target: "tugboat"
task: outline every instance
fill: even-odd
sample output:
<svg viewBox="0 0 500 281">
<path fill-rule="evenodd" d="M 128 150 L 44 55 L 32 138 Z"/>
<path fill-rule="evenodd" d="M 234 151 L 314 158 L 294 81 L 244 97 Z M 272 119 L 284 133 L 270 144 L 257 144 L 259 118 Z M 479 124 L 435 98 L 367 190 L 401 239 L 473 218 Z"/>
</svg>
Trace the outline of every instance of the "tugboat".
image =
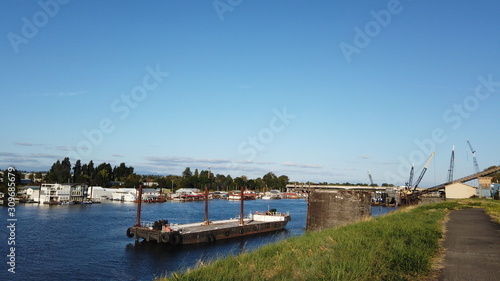
<svg viewBox="0 0 500 281">
<path fill-rule="evenodd" d="M 268 232 L 282 230 L 291 219 L 289 213 L 278 212 L 274 209 L 264 212 L 257 212 L 250 214 L 245 218 L 243 214 L 243 192 L 241 192 L 240 205 L 240 213 L 239 217 L 225 220 L 211 221 L 208 220 L 208 188 L 205 189 L 205 218 L 204 222 L 184 224 L 171 224 L 166 220 L 158 220 L 153 223 L 141 225 L 140 220 L 141 205 L 139 200 L 137 212 L 136 225 L 127 229 L 126 234 L 129 238 L 135 237 L 136 242 L 140 239 L 147 241 L 155 241 L 158 243 L 167 243 L 173 245 L 183 245 L 203 243 L 212 243 L 218 240 L 227 239 Z M 142 195 L 142 184 L 139 187 L 139 199 Z"/>
</svg>

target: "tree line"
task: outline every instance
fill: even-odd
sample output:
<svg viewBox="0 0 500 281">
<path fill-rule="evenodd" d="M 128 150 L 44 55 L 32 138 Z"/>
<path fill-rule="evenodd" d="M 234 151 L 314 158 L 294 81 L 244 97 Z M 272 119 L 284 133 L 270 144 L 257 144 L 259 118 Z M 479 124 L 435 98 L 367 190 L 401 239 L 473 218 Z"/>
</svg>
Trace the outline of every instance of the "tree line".
<svg viewBox="0 0 500 281">
<path fill-rule="evenodd" d="M 68 157 L 65 157 L 62 161 L 58 160 L 52 165 L 49 171 L 44 178 L 44 181 L 50 183 L 86 183 L 92 185 L 107 187 L 111 186 L 113 181 L 120 182 L 126 182 L 132 184 L 137 183 L 141 180 L 134 175 L 134 167 L 127 167 L 125 163 L 122 163 L 118 166 L 112 167 L 110 163 L 104 162 L 96 166 L 91 159 L 88 164 L 82 164 L 81 160 L 77 160 L 73 167 Z"/>
<path fill-rule="evenodd" d="M 277 189 L 284 192 L 289 181 L 288 175 L 276 176 L 273 172 L 269 172 L 263 176 L 254 179 L 250 179 L 244 175 L 234 178 L 229 175 L 215 174 L 208 170 L 201 170 L 195 169 L 194 172 L 187 166 L 181 175 L 170 175 L 166 176 L 158 175 L 139 175 L 134 172 L 134 168 L 123 163 L 114 167 L 109 163 L 104 162 L 96 166 L 92 160 L 84 164 L 78 159 L 73 166 L 67 156 L 62 161 L 58 160 L 52 165 L 48 173 L 43 178 L 41 172 L 31 173 L 32 179 L 40 179 L 47 183 L 84 183 L 95 186 L 110 187 L 117 184 L 121 187 L 136 188 L 141 183 L 147 182 L 152 183 L 152 187 L 157 187 L 166 188 L 174 190 L 181 188 L 196 188 L 203 190 L 206 186 L 210 186 L 211 190 L 220 191 L 227 191 L 237 189 L 241 187 L 252 190 L 268 191 L 272 189 Z M 0 192 L 6 192 L 8 181 L 8 171 L 0 171 Z M 20 185 L 20 180 L 24 178 L 24 172 L 16 170 L 14 173 L 16 188 Z M 366 186 L 369 184 L 363 183 L 359 183 L 353 184 L 348 182 L 340 183 L 330 183 L 324 182 L 318 184 L 329 185 L 343 185 L 350 186 L 355 185 Z M 491 175 L 493 183 L 500 183 L 500 171 Z M 395 185 L 391 184 L 383 183 L 381 187 L 390 187 Z M 487 170 L 495 166 L 484 169 Z"/>
<path fill-rule="evenodd" d="M 206 185 L 210 185 L 212 190 L 221 191 L 227 191 L 237 189 L 244 187 L 245 189 L 267 191 L 273 189 L 278 189 L 282 191 L 286 191 L 286 186 L 289 182 L 289 178 L 285 175 L 277 176 L 272 172 L 269 172 L 262 177 L 251 179 L 244 175 L 234 178 L 229 175 L 217 174 L 215 175 L 209 171 L 205 170 L 198 171 L 198 169 L 191 171 L 190 167 L 186 167 L 181 176 L 168 176 L 158 180 L 159 185 L 161 186 L 165 180 L 173 186 L 180 188 L 193 188 L 204 189 Z"/>
<path fill-rule="evenodd" d="M 253 190 L 265 190 L 278 189 L 284 192 L 289 181 L 289 177 L 285 175 L 277 176 L 271 172 L 255 179 L 250 179 L 244 175 L 239 177 L 232 178 L 230 175 L 214 174 L 208 170 L 201 170 L 195 169 L 193 173 L 190 167 L 186 167 L 181 175 L 170 175 L 166 176 L 156 175 L 139 175 L 134 172 L 134 168 L 123 163 L 118 166 L 113 166 L 109 163 L 104 162 L 96 166 L 92 160 L 84 164 L 78 159 L 73 166 L 70 160 L 67 156 L 62 161 L 58 160 L 52 165 L 49 171 L 43 179 L 44 182 L 51 183 L 84 183 L 95 186 L 110 187 L 115 183 L 123 187 L 137 187 L 140 183 L 147 182 L 153 182 L 155 187 L 174 189 L 183 188 L 195 188 L 202 189 L 210 185 L 212 190 L 226 191 L 242 187 Z"/>
</svg>

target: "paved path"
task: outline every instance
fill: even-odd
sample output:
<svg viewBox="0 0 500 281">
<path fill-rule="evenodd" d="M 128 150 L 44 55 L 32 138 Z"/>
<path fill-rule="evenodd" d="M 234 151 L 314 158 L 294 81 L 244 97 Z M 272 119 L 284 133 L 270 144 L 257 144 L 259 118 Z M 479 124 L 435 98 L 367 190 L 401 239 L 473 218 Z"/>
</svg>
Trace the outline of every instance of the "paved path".
<svg viewBox="0 0 500 281">
<path fill-rule="evenodd" d="M 444 267 L 445 267 L 439 280 L 444 281 L 467 280 L 490 281 L 500 281 L 500 226 L 496 224 L 484 213 L 484 209 L 479 209 L 475 208 L 452 211 L 449 216 L 449 220 L 446 224 L 445 240 L 443 245 L 445 249 Z"/>
</svg>

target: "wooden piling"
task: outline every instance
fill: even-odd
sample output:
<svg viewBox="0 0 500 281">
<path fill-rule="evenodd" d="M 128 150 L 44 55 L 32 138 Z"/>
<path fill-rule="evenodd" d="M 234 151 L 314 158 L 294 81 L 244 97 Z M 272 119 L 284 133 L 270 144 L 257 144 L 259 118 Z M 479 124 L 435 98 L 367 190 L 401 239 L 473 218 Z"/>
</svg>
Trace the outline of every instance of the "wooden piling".
<svg viewBox="0 0 500 281">
<path fill-rule="evenodd" d="M 142 184 L 139 184 L 138 199 L 137 213 L 136 218 L 136 222 L 135 226 L 140 226 L 141 211 L 142 195 Z"/>
</svg>

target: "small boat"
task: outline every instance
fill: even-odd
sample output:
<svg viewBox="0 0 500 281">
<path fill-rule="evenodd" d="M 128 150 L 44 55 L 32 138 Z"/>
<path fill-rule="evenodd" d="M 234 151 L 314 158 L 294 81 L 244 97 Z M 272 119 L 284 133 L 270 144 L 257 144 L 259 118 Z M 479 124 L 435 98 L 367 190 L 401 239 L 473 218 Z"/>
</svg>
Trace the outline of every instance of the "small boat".
<svg viewBox="0 0 500 281">
<path fill-rule="evenodd" d="M 230 200 L 238 200 L 238 202 L 241 198 L 241 191 L 238 190 L 228 191 L 228 195 L 227 199 Z M 243 200 L 255 200 L 257 196 L 255 192 L 254 191 L 246 190 L 243 193 Z"/>
<path fill-rule="evenodd" d="M 61 202 L 57 201 L 46 201 L 44 202 L 43 203 L 43 204 L 54 205 L 61 205 Z"/>
<path fill-rule="evenodd" d="M 265 195 L 261 198 L 266 200 L 277 199 L 281 199 L 282 197 L 282 195 L 280 191 L 278 190 L 271 190 L 267 192 L 265 192 Z"/>
<path fill-rule="evenodd" d="M 64 205 L 73 205 L 76 203 L 73 201 L 62 201 L 61 204 Z"/>
</svg>

